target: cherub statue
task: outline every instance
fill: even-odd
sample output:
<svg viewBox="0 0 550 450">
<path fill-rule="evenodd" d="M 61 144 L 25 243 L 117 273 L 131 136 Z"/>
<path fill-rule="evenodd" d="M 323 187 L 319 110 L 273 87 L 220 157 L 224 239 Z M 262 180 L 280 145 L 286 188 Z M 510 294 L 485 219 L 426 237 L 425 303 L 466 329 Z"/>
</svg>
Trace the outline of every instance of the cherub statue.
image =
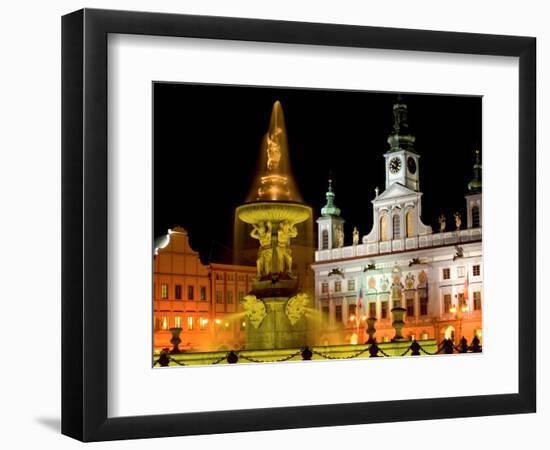
<svg viewBox="0 0 550 450">
<path fill-rule="evenodd" d="M 257 266 L 257 276 L 260 280 L 262 277 L 271 273 L 272 259 L 272 246 L 271 242 L 272 228 L 271 222 L 260 222 L 257 224 L 253 225 L 253 229 L 250 235 L 255 239 L 259 240 L 260 246 L 258 251 Z"/>
<path fill-rule="evenodd" d="M 442 234 L 445 230 L 446 226 L 446 219 L 444 214 L 441 214 L 439 217 L 439 222 L 440 228 L 439 230 Z"/>
<path fill-rule="evenodd" d="M 358 227 L 354 227 L 353 234 L 353 246 L 358 245 L 359 241 L 359 232 L 357 228 Z"/>
<path fill-rule="evenodd" d="M 340 248 L 344 246 L 344 235 L 343 226 L 341 225 L 339 225 L 336 230 L 336 239 L 337 247 Z"/>
<path fill-rule="evenodd" d="M 290 244 L 291 239 L 297 236 L 298 233 L 296 227 L 288 221 L 284 221 L 280 223 L 277 235 L 278 239 L 277 248 L 277 252 L 279 264 L 279 272 L 291 274 L 292 268 L 292 254 Z"/>
<path fill-rule="evenodd" d="M 283 131 L 280 127 L 276 127 L 273 133 L 268 133 L 267 138 L 267 156 L 268 158 L 267 163 L 267 167 L 269 171 L 277 171 L 281 157 L 281 146 L 279 142 L 279 137 Z"/>
<path fill-rule="evenodd" d="M 461 224 L 462 223 L 461 219 L 461 215 L 459 212 L 455 212 L 454 214 L 456 229 L 457 231 L 460 230 Z"/>
</svg>

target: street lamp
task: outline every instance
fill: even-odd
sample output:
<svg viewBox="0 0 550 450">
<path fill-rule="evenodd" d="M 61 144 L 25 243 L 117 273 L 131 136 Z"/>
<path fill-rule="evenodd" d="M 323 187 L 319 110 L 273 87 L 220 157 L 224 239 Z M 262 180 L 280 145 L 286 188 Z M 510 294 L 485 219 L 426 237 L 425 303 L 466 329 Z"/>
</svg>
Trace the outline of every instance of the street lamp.
<svg viewBox="0 0 550 450">
<path fill-rule="evenodd" d="M 462 324 L 463 314 L 468 312 L 469 309 L 467 304 L 463 304 L 458 306 L 458 308 L 456 304 L 453 304 L 449 310 L 452 314 L 455 314 L 455 317 L 458 322 L 458 335 L 457 339 L 460 340 L 462 337 Z"/>
</svg>

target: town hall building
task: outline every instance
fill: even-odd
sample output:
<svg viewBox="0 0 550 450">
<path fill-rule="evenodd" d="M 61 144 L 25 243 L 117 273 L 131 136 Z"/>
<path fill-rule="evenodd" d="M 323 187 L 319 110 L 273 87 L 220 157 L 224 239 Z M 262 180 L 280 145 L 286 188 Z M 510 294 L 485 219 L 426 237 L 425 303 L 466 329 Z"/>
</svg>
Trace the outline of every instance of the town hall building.
<svg viewBox="0 0 550 450">
<path fill-rule="evenodd" d="M 367 235 L 360 237 L 357 229 L 352 230 L 352 245 L 345 245 L 344 218 L 336 204 L 331 181 L 326 196 L 327 200 L 317 221 L 318 239 L 313 268 L 315 275 L 315 306 L 322 316 L 321 344 L 358 343 L 364 342 L 367 317 L 375 318 L 376 337 L 379 342 L 391 340 L 395 333 L 392 323 L 392 308 L 406 308 L 404 335 L 410 339 L 437 339 L 452 338 L 457 342 L 463 335 L 470 342 L 475 335 L 482 339 L 482 288 L 483 282 L 482 243 L 482 192 L 480 155 L 477 150 L 473 178 L 465 191 L 466 213 L 465 222 L 458 212 L 452 218 L 440 216 L 438 231 L 422 222 L 421 159 L 415 148 L 415 137 L 408 131 L 407 106 L 399 97 L 393 107 L 394 127 L 388 139 L 389 149 L 385 154 L 385 189 L 380 193 L 377 188 L 372 200 L 373 226 Z"/>
</svg>

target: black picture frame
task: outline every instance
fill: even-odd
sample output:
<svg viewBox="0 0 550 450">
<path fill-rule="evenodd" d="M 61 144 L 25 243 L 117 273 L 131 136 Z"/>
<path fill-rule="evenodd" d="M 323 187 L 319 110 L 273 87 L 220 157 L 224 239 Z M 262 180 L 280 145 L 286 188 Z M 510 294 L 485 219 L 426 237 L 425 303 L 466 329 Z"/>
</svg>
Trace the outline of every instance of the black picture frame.
<svg viewBox="0 0 550 450">
<path fill-rule="evenodd" d="M 62 17 L 62 433 L 83 441 L 93 441 L 308 427 L 450 418 L 536 412 L 536 68 L 536 38 L 525 37 L 278 21 L 252 19 L 84 9 Z M 107 292 L 107 193 L 107 37 L 109 33 L 216 39 L 436 52 L 519 57 L 519 259 L 518 263 L 519 393 L 509 394 L 271 408 L 109 418 L 107 414 L 108 387 Z"/>
</svg>

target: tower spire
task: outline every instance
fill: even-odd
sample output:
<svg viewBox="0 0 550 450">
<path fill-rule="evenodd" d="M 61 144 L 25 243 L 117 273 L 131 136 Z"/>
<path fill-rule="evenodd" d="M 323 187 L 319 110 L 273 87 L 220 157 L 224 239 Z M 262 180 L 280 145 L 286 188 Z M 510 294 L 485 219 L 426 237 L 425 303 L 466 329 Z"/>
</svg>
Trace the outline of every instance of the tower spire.
<svg viewBox="0 0 550 450">
<path fill-rule="evenodd" d="M 473 166 L 474 177 L 468 184 L 468 193 L 477 193 L 481 192 L 482 188 L 481 170 L 482 168 L 480 156 L 480 150 L 476 148 L 475 153 L 475 163 Z"/>
<path fill-rule="evenodd" d="M 326 205 L 321 209 L 322 216 L 339 216 L 341 211 L 334 203 L 335 194 L 332 187 L 332 177 L 329 173 L 328 185 L 328 189 L 326 193 L 326 197 L 327 201 Z"/>
<path fill-rule="evenodd" d="M 414 147 L 415 137 L 409 133 L 408 114 L 408 108 L 401 95 L 399 93 L 393 106 L 393 114 L 394 118 L 393 129 L 389 136 L 387 141 L 390 146 L 390 151 L 406 150 L 410 151 L 414 151 Z"/>
</svg>

